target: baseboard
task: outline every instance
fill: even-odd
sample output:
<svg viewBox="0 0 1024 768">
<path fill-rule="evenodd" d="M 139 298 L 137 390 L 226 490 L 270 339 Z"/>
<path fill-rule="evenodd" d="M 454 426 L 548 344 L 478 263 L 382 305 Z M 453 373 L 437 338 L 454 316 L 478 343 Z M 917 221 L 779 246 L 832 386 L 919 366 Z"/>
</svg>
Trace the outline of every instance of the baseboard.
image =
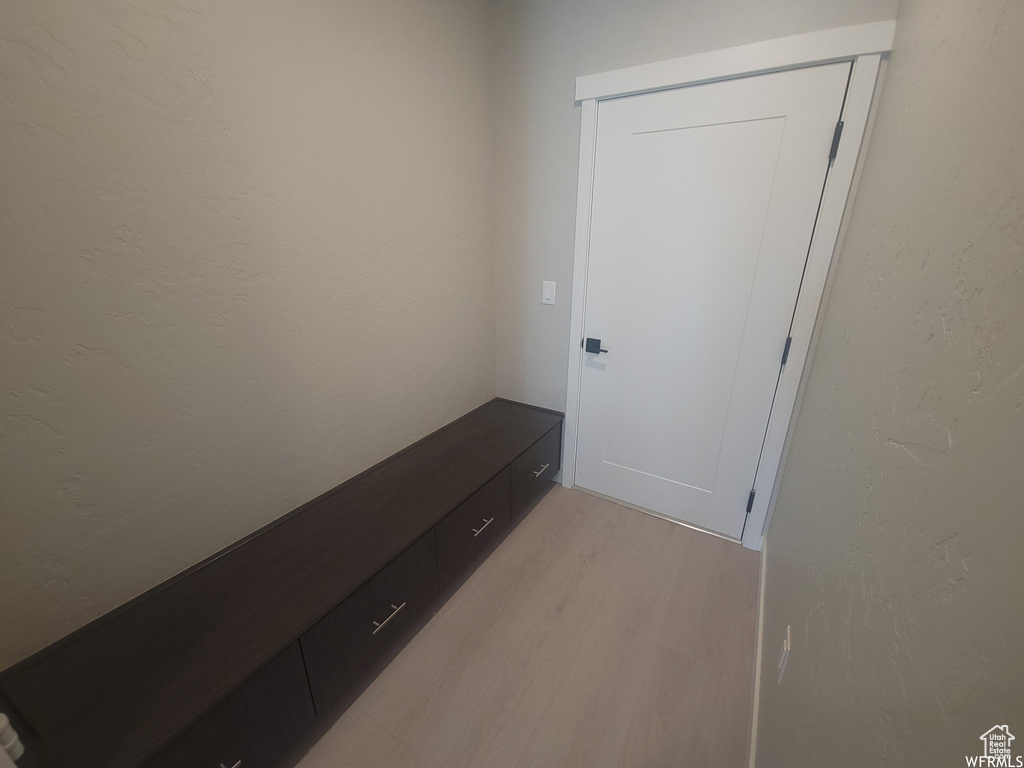
<svg viewBox="0 0 1024 768">
<path fill-rule="evenodd" d="M 766 556 L 767 542 L 763 537 L 760 552 L 760 562 L 758 586 L 757 632 L 755 658 L 752 717 L 750 739 L 748 768 L 756 768 L 756 753 L 758 726 L 761 677 L 763 650 Z"/>
</svg>

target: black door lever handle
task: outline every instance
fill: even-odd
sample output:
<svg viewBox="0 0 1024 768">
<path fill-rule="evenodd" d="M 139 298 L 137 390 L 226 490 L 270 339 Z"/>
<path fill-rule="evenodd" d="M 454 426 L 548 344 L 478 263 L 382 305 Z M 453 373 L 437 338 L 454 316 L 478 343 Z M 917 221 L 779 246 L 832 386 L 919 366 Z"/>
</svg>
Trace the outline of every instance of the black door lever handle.
<svg viewBox="0 0 1024 768">
<path fill-rule="evenodd" d="M 608 353 L 608 350 L 601 347 L 601 339 L 589 338 L 586 338 L 583 346 L 586 352 L 593 354 Z"/>
</svg>

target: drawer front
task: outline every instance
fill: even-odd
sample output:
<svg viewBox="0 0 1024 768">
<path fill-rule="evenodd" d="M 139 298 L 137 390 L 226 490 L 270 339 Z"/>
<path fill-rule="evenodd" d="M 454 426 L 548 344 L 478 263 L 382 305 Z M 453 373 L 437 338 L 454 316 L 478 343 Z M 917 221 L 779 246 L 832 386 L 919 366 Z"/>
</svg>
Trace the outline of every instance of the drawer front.
<svg viewBox="0 0 1024 768">
<path fill-rule="evenodd" d="M 464 575 L 502 540 L 507 532 L 510 520 L 511 469 L 507 467 L 439 522 L 435 528 L 437 549 L 439 586 L 442 593 L 457 584 Z"/>
<path fill-rule="evenodd" d="M 408 638 L 409 632 L 431 609 L 438 594 L 435 540 L 433 529 L 412 545 L 306 633 L 300 640 L 317 713 L 322 718 L 347 705 L 375 675 Z"/>
<path fill-rule="evenodd" d="M 515 519 L 528 511 L 551 486 L 551 480 L 560 469 L 561 441 L 561 423 L 547 433 L 512 463 L 512 518 Z"/>
<path fill-rule="evenodd" d="M 316 727 L 316 720 L 299 646 L 296 641 L 221 703 L 145 764 L 145 768 L 279 768 L 288 764 L 306 744 Z"/>
</svg>

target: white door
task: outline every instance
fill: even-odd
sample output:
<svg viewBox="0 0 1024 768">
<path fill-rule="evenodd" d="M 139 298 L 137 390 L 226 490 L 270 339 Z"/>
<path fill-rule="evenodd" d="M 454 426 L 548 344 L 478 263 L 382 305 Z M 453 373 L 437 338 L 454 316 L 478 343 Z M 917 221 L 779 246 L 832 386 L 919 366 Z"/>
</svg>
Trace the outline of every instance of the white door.
<svg viewBox="0 0 1024 768">
<path fill-rule="evenodd" d="M 843 62 L 599 102 L 584 315 L 584 336 L 599 339 L 606 352 L 584 353 L 580 381 L 575 485 L 734 538 L 740 538 L 829 163 L 829 153 L 852 65 Z"/>
</svg>

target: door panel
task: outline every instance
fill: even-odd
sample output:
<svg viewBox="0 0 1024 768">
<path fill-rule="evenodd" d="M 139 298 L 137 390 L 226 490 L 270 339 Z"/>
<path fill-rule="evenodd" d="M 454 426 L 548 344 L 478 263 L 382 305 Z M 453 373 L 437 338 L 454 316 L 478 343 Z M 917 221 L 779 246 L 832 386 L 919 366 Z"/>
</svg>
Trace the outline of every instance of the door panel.
<svg viewBox="0 0 1024 768">
<path fill-rule="evenodd" d="M 599 113 L 584 322 L 585 335 L 600 338 L 607 354 L 584 353 L 580 387 L 576 485 L 733 537 L 739 537 L 780 370 L 780 363 L 828 165 L 828 150 L 839 114 L 851 65 L 841 63 L 601 102 Z"/>
<path fill-rule="evenodd" d="M 631 191 L 627 249 L 660 266 L 654 270 L 627 262 L 619 265 L 618 313 L 605 344 L 615 350 L 615 366 L 622 371 L 609 382 L 614 401 L 635 403 L 635 407 L 609 409 L 605 459 L 620 466 L 639 467 L 651 474 L 709 493 L 713 487 L 743 330 L 784 121 L 772 119 L 640 134 L 633 138 L 630 184 L 644 187 Z M 717 176 L 745 179 L 736 189 L 723 185 L 700 189 L 692 179 Z M 647 409 L 646 403 L 702 404 L 700 408 Z M 683 241 L 692 252 L 689 258 L 675 258 Z M 649 312 L 632 312 L 631 307 L 650 305 Z M 617 344 L 619 335 L 630 343 Z"/>
</svg>

